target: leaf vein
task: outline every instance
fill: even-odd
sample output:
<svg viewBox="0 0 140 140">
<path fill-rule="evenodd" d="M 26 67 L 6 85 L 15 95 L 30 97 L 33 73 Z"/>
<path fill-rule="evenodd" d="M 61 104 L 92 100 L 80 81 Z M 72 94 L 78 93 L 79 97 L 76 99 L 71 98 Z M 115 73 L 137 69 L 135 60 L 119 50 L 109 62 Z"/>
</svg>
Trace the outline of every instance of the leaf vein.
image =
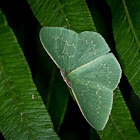
<svg viewBox="0 0 140 140">
<path fill-rule="evenodd" d="M 140 43 L 138 39 L 137 35 L 135 31 L 130 17 L 127 6 L 126 7 L 126 3 L 125 0 L 122 0 L 123 5 L 126 15 L 128 22 L 129 25 L 131 29 L 133 35 L 135 39 L 136 43 L 140 50 Z"/>
</svg>

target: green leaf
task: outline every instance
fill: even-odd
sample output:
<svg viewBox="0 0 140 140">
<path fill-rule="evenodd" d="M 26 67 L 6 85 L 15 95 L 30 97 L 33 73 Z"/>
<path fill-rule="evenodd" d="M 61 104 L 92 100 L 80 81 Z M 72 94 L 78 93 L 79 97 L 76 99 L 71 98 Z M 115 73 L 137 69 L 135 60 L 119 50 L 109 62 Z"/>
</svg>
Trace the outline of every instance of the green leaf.
<svg viewBox="0 0 140 140">
<path fill-rule="evenodd" d="M 0 26 L 8 24 L 7 23 L 5 16 L 2 14 L 1 8 L 0 10 Z"/>
<path fill-rule="evenodd" d="M 46 106 L 51 116 L 54 126 L 55 130 L 58 132 L 63 121 L 64 116 L 67 108 L 69 93 L 68 89 L 63 80 L 60 74 L 60 72 L 56 67 L 52 67 L 51 80 L 50 78 L 49 86 L 47 91 Z"/>
<path fill-rule="evenodd" d="M 107 0 L 108 3 L 111 9 L 112 15 L 112 22 L 113 30 L 115 41 L 117 53 L 120 61 L 120 63 L 124 73 L 126 76 L 129 82 L 136 94 L 140 97 L 140 52 L 140 17 L 140 1 L 138 0 L 113 0 Z"/>
<path fill-rule="evenodd" d="M 0 22 L 1 20 L 0 27 L 0 104 L 0 130 L 6 139 L 12 139 L 16 140 L 23 139 L 27 140 L 28 139 L 45 139 L 43 140 L 50 139 L 59 139 L 56 133 L 54 132 L 51 120 L 49 115 L 42 101 L 41 97 L 37 91 L 32 79 L 31 73 L 25 58 L 14 34 L 10 27 L 6 24 L 6 21 L 1 11 L 0 14 Z"/>
<path fill-rule="evenodd" d="M 118 88 L 113 92 L 115 93 L 114 95 L 113 106 L 109 120 L 104 130 L 101 132 L 98 131 L 97 133 L 98 133 L 101 139 L 102 140 L 134 140 L 139 140 L 140 136 L 140 135 L 136 128 L 132 119 L 129 111 L 127 107 L 119 89 Z"/>
<path fill-rule="evenodd" d="M 94 30 L 95 32 L 95 28 L 92 20 L 91 15 L 88 8 L 86 3 L 85 0 L 46 0 L 41 0 L 43 1 L 37 0 L 27 0 L 35 16 L 39 22 L 42 26 L 47 26 L 66 27 L 75 31 L 78 32 Z"/>
</svg>

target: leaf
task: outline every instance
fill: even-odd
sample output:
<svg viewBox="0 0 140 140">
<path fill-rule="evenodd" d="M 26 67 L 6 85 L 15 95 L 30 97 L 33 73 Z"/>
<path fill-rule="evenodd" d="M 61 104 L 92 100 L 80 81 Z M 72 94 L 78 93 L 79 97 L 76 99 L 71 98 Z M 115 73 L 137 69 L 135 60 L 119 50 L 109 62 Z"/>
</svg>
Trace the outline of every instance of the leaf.
<svg viewBox="0 0 140 140">
<path fill-rule="evenodd" d="M 32 79 L 31 73 L 27 63 L 19 45 L 15 36 L 13 32 L 9 26 L 8 26 L 4 16 L 1 11 L 0 13 L 0 22 L 1 20 L 0 27 L 0 103 L 1 101 L 0 108 L 0 130 L 6 139 L 12 139 L 16 140 L 23 139 L 27 140 L 28 139 L 59 139 L 56 133 L 54 132 L 51 120 L 49 115 L 42 101 L 41 97 L 37 91 Z"/>
<path fill-rule="evenodd" d="M 104 130 L 101 132 L 98 131 L 97 133 L 98 133 L 101 139 L 102 140 L 134 140 L 139 140 L 140 136 L 140 135 L 136 128 L 132 119 L 129 111 L 126 105 L 119 89 L 118 88 L 113 92 L 115 93 L 114 95 L 113 106 L 109 120 Z"/>
<path fill-rule="evenodd" d="M 83 0 L 70 0 L 72 1 L 67 0 L 63 1 L 64 0 L 41 0 L 43 1 L 37 0 L 27 0 L 35 16 L 38 20 L 41 25 L 44 26 L 51 26 L 62 27 L 66 27 L 75 31 L 78 32 L 94 30 L 95 32 L 95 28 L 92 20 L 91 15 L 87 6 L 86 2 Z"/>
<path fill-rule="evenodd" d="M 112 91 L 116 88 L 120 80 L 121 74 L 121 69 L 117 61 L 112 53 L 107 54 L 110 50 L 104 39 L 97 33 L 93 32 L 82 32 L 79 34 L 73 31 L 64 28 L 52 27 L 43 27 L 40 32 L 40 36 L 43 47 L 51 58 L 61 71 L 61 73 L 68 86 L 70 87 L 73 93 L 79 107 L 82 113 L 91 126 L 98 130 L 102 130 L 104 128 L 109 116 L 112 106 L 113 95 Z"/>
<path fill-rule="evenodd" d="M 124 73 L 133 89 L 138 96 L 140 97 L 140 52 L 140 17 L 140 1 L 138 0 L 133 0 L 135 1 L 129 0 L 107 0 L 108 3 L 111 9 L 112 15 L 112 22 L 113 30 L 116 46 L 117 53 L 120 61 L 120 63 Z"/>
<path fill-rule="evenodd" d="M 1 8 L 0 10 L 0 26 L 8 24 L 7 23 L 5 16 L 2 14 Z"/>
<path fill-rule="evenodd" d="M 50 81 L 49 86 L 47 91 L 48 95 L 47 93 L 46 105 L 49 112 L 51 116 L 54 126 L 55 130 L 58 132 L 63 121 L 64 116 L 67 108 L 69 93 L 67 92 L 69 92 L 67 87 L 64 82 L 60 74 L 60 72 L 56 67 L 52 67 L 52 72 Z"/>
</svg>

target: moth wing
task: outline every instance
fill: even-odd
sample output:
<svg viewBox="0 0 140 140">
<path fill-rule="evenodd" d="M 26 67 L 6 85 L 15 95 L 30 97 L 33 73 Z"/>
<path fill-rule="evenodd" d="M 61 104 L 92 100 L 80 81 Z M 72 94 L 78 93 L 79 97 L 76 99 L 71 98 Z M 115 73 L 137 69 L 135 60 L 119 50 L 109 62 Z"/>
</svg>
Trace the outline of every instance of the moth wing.
<svg viewBox="0 0 140 140">
<path fill-rule="evenodd" d="M 73 93 L 78 104 L 82 112 L 86 119 L 94 128 L 98 130 L 102 130 L 104 128 L 107 121 L 109 117 L 109 115 L 111 111 L 113 99 L 113 91 L 117 86 L 120 80 L 121 74 L 121 70 L 119 65 L 116 59 L 113 55 L 114 54 L 110 53 L 100 57 L 89 63 L 71 72 L 67 77 L 68 79 L 71 83 Z"/>
<path fill-rule="evenodd" d="M 111 112 L 112 104 L 113 100 L 113 96 L 112 91 L 108 89 L 98 85 L 99 86 L 90 86 L 90 90 L 88 90 L 86 86 L 83 85 L 83 86 L 81 89 L 78 85 L 74 85 L 72 91 L 74 96 L 82 113 L 85 118 L 89 123 L 92 127 L 98 130 L 103 130 L 108 120 L 110 112 Z M 75 84 L 74 82 L 73 84 Z"/>
<path fill-rule="evenodd" d="M 64 28 L 56 27 L 43 27 L 40 32 L 40 38 L 44 48 L 48 54 L 57 66 L 62 70 L 66 72 L 68 68 L 71 64 L 72 63 L 72 59 L 74 59 L 74 56 L 76 48 L 78 41 L 78 34 L 75 32 Z"/>
<path fill-rule="evenodd" d="M 110 51 L 110 49 L 107 44 L 103 37 L 98 33 L 90 31 L 84 31 L 86 32 L 81 32 L 78 36 L 78 45 L 75 51 L 74 58 L 73 62 L 71 63 L 70 70 L 71 71 L 79 67 L 92 61 L 93 60 L 94 60 L 99 57 L 106 54 Z"/>
</svg>

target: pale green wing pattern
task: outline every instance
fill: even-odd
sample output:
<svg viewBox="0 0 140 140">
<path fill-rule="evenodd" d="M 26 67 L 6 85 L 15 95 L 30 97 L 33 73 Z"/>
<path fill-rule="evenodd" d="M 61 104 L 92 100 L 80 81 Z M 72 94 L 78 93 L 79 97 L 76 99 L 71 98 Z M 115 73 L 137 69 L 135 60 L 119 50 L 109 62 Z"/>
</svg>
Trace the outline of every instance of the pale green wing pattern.
<svg viewBox="0 0 140 140">
<path fill-rule="evenodd" d="M 65 72 L 67 68 L 68 67 L 69 67 L 72 62 L 72 60 L 74 57 L 75 52 L 78 41 L 78 34 L 75 32 L 64 28 L 56 27 L 43 27 L 40 32 L 40 38 L 44 48 L 55 63 L 58 67 L 59 68 Z"/>
<path fill-rule="evenodd" d="M 79 35 L 75 32 L 64 28 L 56 27 L 43 27 L 40 32 L 40 36 L 43 46 L 47 52 L 53 60 L 58 67 L 65 72 L 65 76 L 73 70 L 103 55 L 109 52 L 110 50 L 107 44 L 103 38 L 98 33 L 86 31 L 79 34 Z"/>
<path fill-rule="evenodd" d="M 113 95 L 112 91 L 115 89 L 119 82 L 121 75 L 121 70 L 119 65 L 116 59 L 113 55 L 114 54 L 110 53 L 102 56 L 80 67 L 68 74 L 67 78 L 71 83 L 73 93 L 80 108 L 87 121 L 95 128 L 98 130 L 102 130 L 104 128 L 109 116 L 112 106 Z"/>
<path fill-rule="evenodd" d="M 73 61 L 70 67 L 69 68 L 71 69 L 67 71 L 71 71 L 85 64 L 86 64 L 91 61 L 109 52 L 110 50 L 110 49 L 105 41 L 101 35 L 95 32 L 87 31 L 83 32 L 81 32 L 78 36 L 78 46 L 76 48 Z"/>
</svg>

